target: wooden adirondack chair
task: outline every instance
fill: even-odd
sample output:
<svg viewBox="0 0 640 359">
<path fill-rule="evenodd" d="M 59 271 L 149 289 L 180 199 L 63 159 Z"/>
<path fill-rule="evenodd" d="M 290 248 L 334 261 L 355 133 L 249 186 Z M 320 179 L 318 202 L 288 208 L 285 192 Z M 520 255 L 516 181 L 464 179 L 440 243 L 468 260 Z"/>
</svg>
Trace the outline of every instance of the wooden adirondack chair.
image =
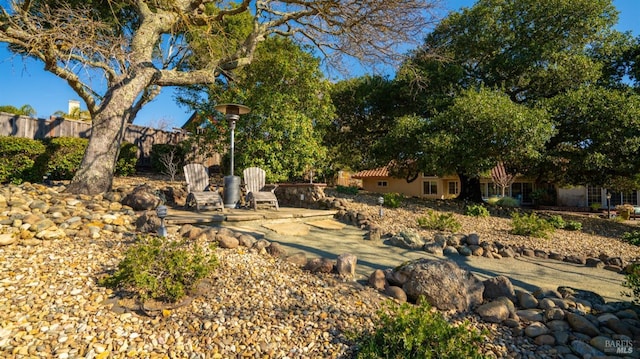
<svg viewBox="0 0 640 359">
<path fill-rule="evenodd" d="M 184 166 L 183 168 L 187 185 L 188 196 L 186 202 L 186 207 L 191 207 L 195 206 L 197 211 L 200 211 L 201 207 L 209 207 L 212 209 L 219 209 L 224 212 L 224 206 L 222 198 L 219 193 L 217 187 L 212 189 L 209 180 L 209 175 L 207 169 L 202 164 L 192 163 Z"/>
<path fill-rule="evenodd" d="M 265 185 L 265 171 L 258 167 L 248 167 L 243 172 L 244 181 L 247 192 L 247 203 L 255 210 L 257 210 L 257 203 L 266 203 L 271 206 L 274 206 L 276 210 L 279 210 L 278 200 L 274 192 L 278 185 Z"/>
</svg>

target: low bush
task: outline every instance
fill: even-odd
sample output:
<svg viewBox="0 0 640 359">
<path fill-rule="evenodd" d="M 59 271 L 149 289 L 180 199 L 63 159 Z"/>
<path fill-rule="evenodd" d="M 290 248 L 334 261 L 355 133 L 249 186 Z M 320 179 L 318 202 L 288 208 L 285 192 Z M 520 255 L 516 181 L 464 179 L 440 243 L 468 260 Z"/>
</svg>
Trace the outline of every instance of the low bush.
<svg viewBox="0 0 640 359">
<path fill-rule="evenodd" d="M 42 180 L 42 174 L 35 169 L 36 159 L 46 153 L 46 147 L 41 141 L 18 137 L 0 136 L 0 183 L 11 183 L 18 184 L 26 181 L 33 182 Z"/>
<path fill-rule="evenodd" d="M 425 229 L 443 231 L 449 231 L 455 233 L 459 231 L 462 226 L 460 222 L 454 217 L 452 213 L 437 213 L 434 211 L 428 211 L 427 216 L 417 218 L 418 226 Z"/>
<path fill-rule="evenodd" d="M 505 196 L 505 197 L 500 198 L 496 203 L 497 206 L 506 207 L 511 207 L 513 208 L 521 206 L 518 200 L 512 197 Z"/>
<path fill-rule="evenodd" d="M 134 144 L 127 142 L 123 142 L 120 151 L 116 166 L 115 173 L 118 176 L 128 176 L 136 174 L 136 166 L 138 158 L 138 153 L 137 148 Z"/>
<path fill-rule="evenodd" d="M 567 221 L 564 227 L 565 230 L 574 231 L 580 231 L 582 228 L 582 223 L 577 221 Z"/>
<path fill-rule="evenodd" d="M 218 261 L 212 251 L 208 253 L 199 245 L 193 242 L 181 241 L 166 241 L 154 236 L 138 237 L 139 242 L 126 251 L 124 258 L 118 265 L 118 269 L 114 274 L 103 279 L 100 283 L 105 286 L 134 293 L 136 297 L 144 301 L 150 298 L 166 302 L 177 302 L 195 288 L 198 281 L 208 276 L 218 266 Z"/>
<path fill-rule="evenodd" d="M 546 220 L 539 217 L 534 213 L 528 214 L 521 214 L 515 211 L 512 215 L 512 234 L 541 238 L 548 238 L 555 228 Z"/>
<path fill-rule="evenodd" d="M 375 332 L 350 333 L 350 337 L 356 342 L 357 346 L 356 358 L 394 358 L 421 359 L 438 358 L 442 359 L 473 358 L 486 358 L 477 350 L 487 332 L 481 332 L 471 327 L 467 321 L 457 325 L 450 324 L 440 312 L 432 310 L 426 300 L 422 300 L 420 306 L 407 303 L 399 304 L 389 301 L 378 313 L 378 318 L 375 323 L 376 327 Z"/>
<path fill-rule="evenodd" d="M 166 171 L 166 166 L 163 162 L 163 158 L 168 155 L 173 151 L 174 153 L 174 158 L 177 168 L 181 168 L 185 165 L 187 156 L 190 152 L 191 149 L 189 141 L 184 141 L 178 144 L 156 144 L 152 145 L 151 154 L 151 165 L 154 171 L 158 173 L 162 173 Z"/>
<path fill-rule="evenodd" d="M 398 208 L 402 202 L 404 198 L 402 194 L 396 193 L 385 193 L 383 196 L 384 200 L 384 204 L 386 207 L 393 208 Z"/>
<path fill-rule="evenodd" d="M 347 186 L 337 185 L 336 187 L 336 191 L 339 193 L 345 194 L 354 195 L 358 194 L 359 188 L 356 186 Z"/>
<path fill-rule="evenodd" d="M 631 244 L 636 245 L 640 245 L 640 231 L 636 230 L 636 231 L 627 232 L 623 233 L 622 238 L 622 240 Z"/>
<path fill-rule="evenodd" d="M 564 229 L 566 225 L 566 223 L 562 217 L 563 216 L 557 215 L 551 215 L 547 220 L 548 223 L 552 225 L 555 229 Z"/>
<path fill-rule="evenodd" d="M 47 155 L 39 160 L 42 165 L 41 173 L 47 173 L 50 180 L 68 180 L 72 179 L 75 173 L 79 168 L 89 140 L 85 138 L 67 137 L 58 137 L 44 140 L 43 141 L 47 148 Z"/>
<path fill-rule="evenodd" d="M 636 305 L 640 304 L 640 263 L 637 262 L 632 264 L 626 269 L 626 273 L 622 285 L 623 287 L 630 288 L 632 292 L 630 293 L 623 293 L 629 296 L 634 298 L 633 301 Z"/>
<path fill-rule="evenodd" d="M 473 205 L 469 205 L 465 207 L 465 215 L 469 216 L 478 217 L 489 217 L 490 213 L 488 209 L 484 206 L 480 204 L 475 204 Z"/>
</svg>

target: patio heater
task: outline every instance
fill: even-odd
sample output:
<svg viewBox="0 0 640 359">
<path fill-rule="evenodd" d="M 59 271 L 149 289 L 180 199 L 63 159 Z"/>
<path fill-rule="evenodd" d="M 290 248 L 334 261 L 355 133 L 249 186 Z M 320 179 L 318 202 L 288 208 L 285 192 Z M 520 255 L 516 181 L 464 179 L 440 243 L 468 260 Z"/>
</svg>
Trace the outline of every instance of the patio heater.
<svg viewBox="0 0 640 359">
<path fill-rule="evenodd" d="M 240 116 L 250 112 L 250 108 L 246 106 L 238 104 L 222 104 L 215 106 L 215 110 L 225 114 L 225 117 L 228 122 L 230 130 L 230 175 L 224 177 L 224 183 L 223 200 L 225 208 L 235 208 L 240 198 L 240 177 L 234 175 L 234 140 L 236 121 L 239 120 Z"/>
</svg>

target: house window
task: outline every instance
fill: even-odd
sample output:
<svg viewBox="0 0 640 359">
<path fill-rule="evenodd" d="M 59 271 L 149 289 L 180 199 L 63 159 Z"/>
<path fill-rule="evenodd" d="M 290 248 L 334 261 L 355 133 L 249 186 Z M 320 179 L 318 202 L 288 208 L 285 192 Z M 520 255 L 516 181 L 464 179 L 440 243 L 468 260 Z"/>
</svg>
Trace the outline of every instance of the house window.
<svg viewBox="0 0 640 359">
<path fill-rule="evenodd" d="M 533 190 L 533 184 L 526 182 L 514 182 L 511 186 L 511 197 L 519 199 L 521 203 L 528 203 L 526 204 L 532 203 L 531 194 Z"/>
<path fill-rule="evenodd" d="M 387 181 L 378 181 L 377 184 L 378 187 L 387 187 L 388 185 Z"/>
<path fill-rule="evenodd" d="M 435 195 L 438 193 L 437 188 L 437 182 L 435 181 L 423 181 L 423 194 L 426 195 Z"/>
<path fill-rule="evenodd" d="M 598 203 L 602 204 L 602 187 L 588 186 L 587 189 L 587 205 L 589 206 L 594 203 Z"/>
<path fill-rule="evenodd" d="M 448 193 L 452 195 L 454 195 L 458 194 L 458 182 L 452 181 L 450 182 L 448 182 Z"/>
</svg>

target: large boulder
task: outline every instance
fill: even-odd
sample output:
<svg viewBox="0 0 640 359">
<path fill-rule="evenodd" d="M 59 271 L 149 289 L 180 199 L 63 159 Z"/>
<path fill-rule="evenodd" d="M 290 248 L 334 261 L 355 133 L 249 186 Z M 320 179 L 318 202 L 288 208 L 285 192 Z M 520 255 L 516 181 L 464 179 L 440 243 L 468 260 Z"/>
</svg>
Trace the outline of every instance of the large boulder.
<svg viewBox="0 0 640 359">
<path fill-rule="evenodd" d="M 157 192 L 154 188 L 147 184 L 143 184 L 134 188 L 131 193 L 127 194 L 122 200 L 122 204 L 131 207 L 134 211 L 149 210 L 154 209 L 161 204 L 161 200 Z"/>
<path fill-rule="evenodd" d="M 461 268 L 453 261 L 447 260 L 420 259 L 408 263 L 395 270 L 402 276 L 408 278 L 402 287 L 411 301 L 418 301 L 421 296 L 433 306 L 441 310 L 455 310 L 461 312 L 465 312 L 482 303 L 484 287 L 483 283 L 468 271 Z"/>
</svg>

